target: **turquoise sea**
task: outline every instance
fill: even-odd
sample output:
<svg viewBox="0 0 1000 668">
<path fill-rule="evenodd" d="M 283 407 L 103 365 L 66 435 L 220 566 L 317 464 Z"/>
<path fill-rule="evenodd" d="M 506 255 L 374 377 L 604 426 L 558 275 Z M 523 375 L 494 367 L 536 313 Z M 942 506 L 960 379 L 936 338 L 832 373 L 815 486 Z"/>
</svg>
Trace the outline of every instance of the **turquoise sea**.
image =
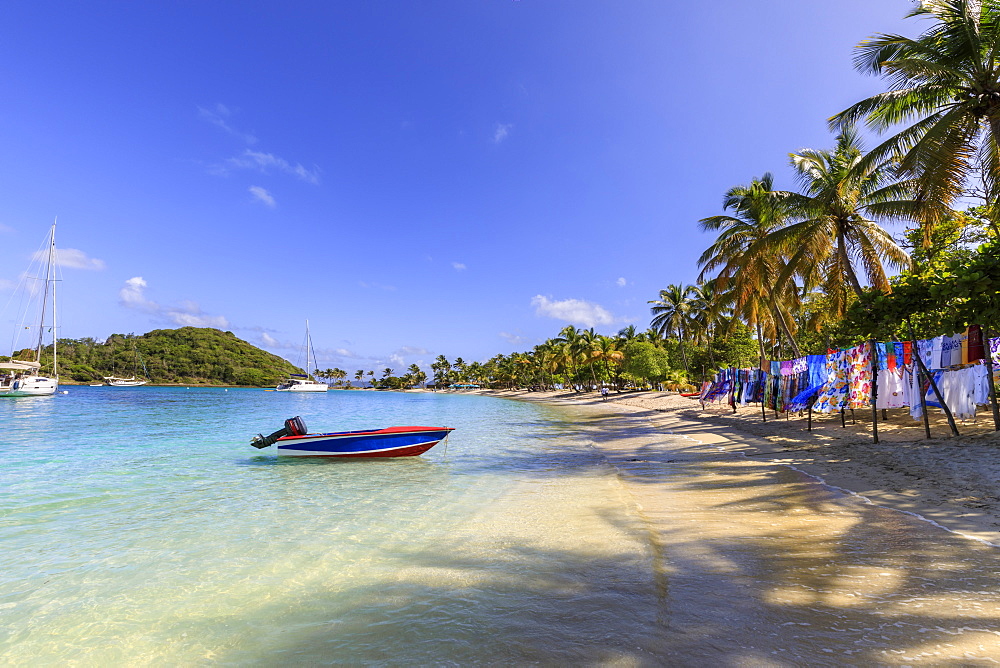
<svg viewBox="0 0 1000 668">
<path fill-rule="evenodd" d="M 25 665 L 267 664 L 475 664 L 615 662 L 651 659 L 646 649 L 657 628 L 657 601 L 648 536 L 635 529 L 635 510 L 618 477 L 564 413 L 550 407 L 484 397 L 426 393 L 340 392 L 309 396 L 241 389 L 66 387 L 66 394 L 48 398 L 0 401 L 4 437 L 0 496 L 0 664 Z M 249 446 L 251 435 L 272 432 L 293 415 L 302 415 L 311 431 L 337 431 L 407 424 L 456 427 L 451 437 L 421 457 L 390 460 L 330 461 L 281 458 Z"/>
</svg>

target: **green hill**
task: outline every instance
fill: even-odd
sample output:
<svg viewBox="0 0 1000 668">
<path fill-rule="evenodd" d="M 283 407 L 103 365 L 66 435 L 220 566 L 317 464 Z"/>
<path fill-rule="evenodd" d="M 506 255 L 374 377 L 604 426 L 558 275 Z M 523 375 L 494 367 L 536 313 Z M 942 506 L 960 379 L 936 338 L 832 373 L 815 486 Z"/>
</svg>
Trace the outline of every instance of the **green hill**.
<svg viewBox="0 0 1000 668">
<path fill-rule="evenodd" d="M 291 373 L 303 372 L 287 361 L 238 338 L 232 333 L 210 328 L 183 327 L 179 329 L 159 329 L 140 335 L 113 334 L 102 344 L 91 338 L 59 340 L 58 357 L 61 379 L 82 382 L 97 382 L 110 375 L 148 377 L 153 384 L 209 384 L 243 386 L 274 386 Z M 51 346 L 42 357 L 51 366 Z"/>
</svg>

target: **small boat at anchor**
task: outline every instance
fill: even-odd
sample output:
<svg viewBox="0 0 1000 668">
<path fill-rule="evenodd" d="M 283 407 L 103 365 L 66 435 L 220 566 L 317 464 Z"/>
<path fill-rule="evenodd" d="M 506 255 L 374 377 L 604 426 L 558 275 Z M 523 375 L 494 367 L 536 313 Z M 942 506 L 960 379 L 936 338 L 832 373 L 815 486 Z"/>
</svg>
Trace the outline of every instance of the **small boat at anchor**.
<svg viewBox="0 0 1000 668">
<path fill-rule="evenodd" d="M 307 374 L 291 374 L 288 379 L 276 386 L 275 391 L 284 392 L 305 392 L 310 393 L 327 392 L 330 387 L 326 384 L 318 381 L 312 378 Z M 310 357 L 312 358 L 313 368 L 318 370 L 318 363 L 315 356 L 315 351 L 312 345 L 311 337 L 309 331 L 309 324 L 307 319 L 306 324 L 306 336 L 304 344 L 305 362 L 305 367 L 307 372 L 310 365 Z"/>
<path fill-rule="evenodd" d="M 259 434 L 252 439 L 251 444 L 257 448 L 265 448 L 277 443 L 277 455 L 354 458 L 418 456 L 422 454 L 447 437 L 454 427 L 399 426 L 370 430 L 309 434 L 301 417 L 297 416 L 286 420 L 283 428 L 267 436 Z"/>
</svg>

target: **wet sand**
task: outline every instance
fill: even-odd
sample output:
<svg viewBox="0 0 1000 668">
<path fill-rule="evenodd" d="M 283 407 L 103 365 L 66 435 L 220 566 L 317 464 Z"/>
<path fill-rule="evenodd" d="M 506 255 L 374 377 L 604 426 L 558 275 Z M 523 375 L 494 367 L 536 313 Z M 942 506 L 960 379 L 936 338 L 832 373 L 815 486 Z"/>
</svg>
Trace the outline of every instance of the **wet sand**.
<svg viewBox="0 0 1000 668">
<path fill-rule="evenodd" d="M 662 636 L 654 653 L 674 665 L 993 665 L 1000 663 L 1000 540 L 998 440 L 988 419 L 959 427 L 970 434 L 960 439 L 915 440 L 923 435 L 922 426 L 900 411 L 891 412 L 878 446 L 872 445 L 869 424 L 841 426 L 839 416 L 818 416 L 810 433 L 803 418 L 760 421 L 760 408 L 702 407 L 693 400 L 664 393 L 615 394 L 606 401 L 593 394 L 482 392 L 495 396 L 560 404 L 572 412 L 580 428 L 618 471 L 650 536 L 662 590 Z M 947 428 L 935 423 L 934 434 L 944 435 Z"/>
</svg>

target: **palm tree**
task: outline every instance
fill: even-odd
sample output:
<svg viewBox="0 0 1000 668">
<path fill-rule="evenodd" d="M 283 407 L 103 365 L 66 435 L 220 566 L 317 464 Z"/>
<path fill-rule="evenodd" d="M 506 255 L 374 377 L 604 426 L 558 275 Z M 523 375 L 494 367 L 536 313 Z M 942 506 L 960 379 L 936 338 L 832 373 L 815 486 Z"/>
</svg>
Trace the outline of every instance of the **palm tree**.
<svg viewBox="0 0 1000 668">
<path fill-rule="evenodd" d="M 854 127 L 846 126 L 836 138 L 834 151 L 806 149 L 789 157 L 806 194 L 791 194 L 789 200 L 803 219 L 770 234 L 777 246 L 789 253 L 788 265 L 778 281 L 786 280 L 792 272 L 800 275 L 807 289 L 818 284 L 830 298 L 832 308 L 837 315 L 844 315 L 850 300 L 849 291 L 860 297 L 863 290 L 855 266 L 859 265 L 870 285 L 884 292 L 891 291 L 885 266 L 895 269 L 910 267 L 909 257 L 872 217 L 884 215 L 899 219 L 905 213 L 915 217 L 918 203 L 907 196 L 913 193 L 913 181 L 895 182 L 894 166 L 887 162 L 877 163 L 865 157 L 860 139 Z"/>
<path fill-rule="evenodd" d="M 360 369 L 356 371 L 354 376 L 356 380 L 360 382 L 362 379 L 364 375 L 364 371 Z"/>
<path fill-rule="evenodd" d="M 650 328 L 664 335 L 669 333 L 675 335 L 679 344 L 686 373 L 690 371 L 685 350 L 685 340 L 693 325 L 691 310 L 694 294 L 692 285 L 671 284 L 664 290 L 660 290 L 660 299 L 649 301 L 653 317 Z"/>
<path fill-rule="evenodd" d="M 609 380 L 616 377 L 612 370 L 612 363 L 616 366 L 624 359 L 624 354 L 618 347 L 619 340 L 605 336 L 598 336 L 594 342 L 591 352 L 591 359 L 594 361 L 604 361 Z"/>
<path fill-rule="evenodd" d="M 699 221 L 702 231 L 720 231 L 716 240 L 701 256 L 698 261 L 702 269 L 699 280 L 704 282 L 708 274 L 714 274 L 713 289 L 730 293 L 735 309 L 750 323 L 772 320 L 788 340 L 797 357 L 799 351 L 784 307 L 789 301 L 794 308 L 794 290 L 789 290 L 788 279 L 777 281 L 787 267 L 787 256 L 775 242 L 772 234 L 786 225 L 792 212 L 789 193 L 773 190 L 773 175 L 766 173 L 762 177 L 753 179 L 749 185 L 732 187 L 725 195 L 722 209 L 733 213 L 712 216 Z"/>
<path fill-rule="evenodd" d="M 570 378 L 570 383 L 576 392 L 576 386 L 575 381 L 577 364 L 581 360 L 587 345 L 581 332 L 571 325 L 568 325 L 560 331 L 559 337 L 553 339 L 554 343 L 559 344 L 559 349 L 565 366 L 567 367 Z"/>
<path fill-rule="evenodd" d="M 451 368 L 451 363 L 446 359 L 444 355 L 439 355 L 431 365 L 434 375 L 435 384 L 439 386 L 447 381 Z"/>
<path fill-rule="evenodd" d="M 931 226 L 949 213 L 951 205 L 962 196 L 969 178 L 979 168 L 991 217 L 996 221 L 998 186 L 1000 182 L 1000 4 L 995 0 L 923 0 L 906 17 L 932 18 L 933 24 L 917 38 L 882 33 L 859 44 L 854 66 L 859 70 L 888 78 L 889 90 L 861 101 L 831 118 L 831 126 L 842 129 L 863 118 L 870 127 L 883 132 L 901 124 L 912 124 L 892 136 L 869 154 L 869 162 L 879 162 L 891 157 L 899 157 L 901 172 L 916 179 L 924 226 L 925 245 L 929 243 Z"/>
</svg>

